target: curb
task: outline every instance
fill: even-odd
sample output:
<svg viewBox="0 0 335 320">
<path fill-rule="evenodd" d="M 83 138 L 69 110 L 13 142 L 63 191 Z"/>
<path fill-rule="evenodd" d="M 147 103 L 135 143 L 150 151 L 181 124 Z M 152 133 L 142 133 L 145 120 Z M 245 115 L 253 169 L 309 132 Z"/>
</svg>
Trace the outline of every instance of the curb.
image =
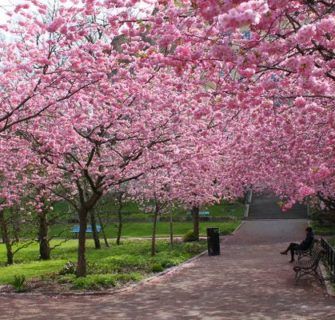
<svg viewBox="0 0 335 320">
<path fill-rule="evenodd" d="M 230 235 L 235 235 L 237 232 L 242 226 L 245 222 L 243 219 L 241 222 Z"/>
</svg>

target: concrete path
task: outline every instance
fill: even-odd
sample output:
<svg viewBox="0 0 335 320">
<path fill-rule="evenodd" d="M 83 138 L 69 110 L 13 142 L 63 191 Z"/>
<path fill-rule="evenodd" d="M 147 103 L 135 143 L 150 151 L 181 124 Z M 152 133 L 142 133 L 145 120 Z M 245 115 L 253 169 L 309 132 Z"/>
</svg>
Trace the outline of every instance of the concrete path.
<svg viewBox="0 0 335 320">
<path fill-rule="evenodd" d="M 0 297 L 0 319 L 14 320 L 27 319 L 57 319 L 61 320 L 78 319 L 146 319 L 163 319 L 254 320 L 306 320 L 331 320 L 335 319 L 335 299 L 327 296 L 323 287 L 320 287 L 316 281 L 302 281 L 295 286 L 292 265 L 288 263 L 289 257 L 280 255 L 279 251 L 287 245 L 287 241 L 302 239 L 306 221 L 268 220 L 270 221 L 248 221 L 244 223 L 235 236 L 226 237 L 222 244 L 222 255 L 215 257 L 203 256 L 186 265 L 176 272 L 159 278 L 155 281 L 138 286 L 130 291 L 109 296 L 81 297 L 39 297 L 17 296 Z"/>
</svg>

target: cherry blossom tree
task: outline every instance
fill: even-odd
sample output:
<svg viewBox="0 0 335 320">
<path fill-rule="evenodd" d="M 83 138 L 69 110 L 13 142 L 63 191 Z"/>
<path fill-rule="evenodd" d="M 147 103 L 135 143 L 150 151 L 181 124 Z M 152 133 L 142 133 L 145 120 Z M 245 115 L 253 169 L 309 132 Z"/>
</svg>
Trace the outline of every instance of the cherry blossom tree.
<svg viewBox="0 0 335 320">
<path fill-rule="evenodd" d="M 230 177 L 237 171 L 236 179 L 247 187 L 251 185 L 259 189 L 270 188 L 283 197 L 289 197 L 288 205 L 309 195 L 320 193 L 326 198 L 333 198 L 334 155 L 331 146 L 334 139 L 334 30 L 333 2 L 329 1 L 193 1 L 191 5 L 186 1 L 178 8 L 171 6 L 175 13 L 173 25 L 175 32 L 165 38 L 167 46 L 176 46 L 175 54 L 170 56 L 171 60 L 178 58 L 183 60 L 186 65 L 197 65 L 204 70 L 204 76 L 213 89 L 210 93 L 222 109 L 238 111 L 236 117 L 227 129 L 229 133 L 230 151 L 225 143 L 222 147 L 222 153 L 226 160 L 225 166 Z M 226 155 L 229 151 L 233 156 Z"/>
<path fill-rule="evenodd" d="M 2 181 L 1 198 L 7 206 L 20 200 L 28 181 L 69 202 L 77 211 L 80 223 L 77 276 L 86 275 L 85 236 L 88 215 L 105 193 L 114 188 L 134 180 L 146 181 L 146 188 L 138 188 L 140 198 L 157 199 L 156 204 L 177 201 L 194 210 L 195 235 L 199 233 L 197 214 L 201 205 L 225 198 L 239 197 L 250 186 L 257 190 L 271 189 L 286 200 L 285 208 L 315 193 L 330 203 L 334 198 L 334 146 L 335 137 L 334 92 L 334 70 L 335 24 L 332 1 L 281 1 L 267 0 L 202 1 L 154 1 L 146 5 L 137 0 L 127 1 L 61 1 L 51 9 L 38 0 L 24 1 L 8 14 L 14 23 L 0 25 L 5 35 L 0 55 L 0 116 L 1 148 L 4 157 L 0 169 Z M 14 157 L 18 150 L 22 150 L 22 158 Z"/>
</svg>

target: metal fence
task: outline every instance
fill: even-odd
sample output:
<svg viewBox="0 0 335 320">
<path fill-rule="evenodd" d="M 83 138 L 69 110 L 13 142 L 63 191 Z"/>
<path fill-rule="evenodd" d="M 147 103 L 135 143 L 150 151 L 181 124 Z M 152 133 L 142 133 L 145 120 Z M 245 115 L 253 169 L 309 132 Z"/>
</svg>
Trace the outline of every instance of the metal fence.
<svg viewBox="0 0 335 320">
<path fill-rule="evenodd" d="M 328 241 L 322 238 L 321 241 L 321 245 L 324 250 L 325 250 L 325 254 L 324 261 L 327 267 L 330 274 L 330 279 L 333 283 L 335 280 L 335 249 L 330 245 Z"/>
</svg>

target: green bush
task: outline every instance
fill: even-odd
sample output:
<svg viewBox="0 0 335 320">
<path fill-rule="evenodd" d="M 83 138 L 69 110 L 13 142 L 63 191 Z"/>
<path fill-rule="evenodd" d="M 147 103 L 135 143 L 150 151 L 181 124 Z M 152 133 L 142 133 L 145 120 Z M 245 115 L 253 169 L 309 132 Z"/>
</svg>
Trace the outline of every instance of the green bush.
<svg viewBox="0 0 335 320">
<path fill-rule="evenodd" d="M 71 283 L 76 279 L 76 275 L 74 274 L 66 274 L 68 275 L 64 275 L 60 276 L 57 278 L 58 282 L 62 284 Z"/>
<path fill-rule="evenodd" d="M 131 273 L 129 274 L 103 274 L 87 275 L 86 277 L 74 278 L 67 278 L 68 282 L 72 283 L 74 289 L 97 290 L 110 287 L 115 287 L 116 285 L 126 283 L 130 281 L 138 281 L 142 279 L 141 275 L 137 273 Z M 63 281 L 67 279 L 63 279 Z"/>
<path fill-rule="evenodd" d="M 163 260 L 161 263 L 162 266 L 165 270 L 165 268 L 169 268 L 175 266 L 176 264 L 174 261 L 170 260 Z"/>
<path fill-rule="evenodd" d="M 59 275 L 74 274 L 76 269 L 76 266 L 74 262 L 70 261 L 69 260 L 59 272 Z"/>
<path fill-rule="evenodd" d="M 197 239 L 193 231 L 194 230 L 189 230 L 183 237 L 183 242 L 188 242 L 197 241 Z"/>
<path fill-rule="evenodd" d="M 186 243 L 184 249 L 186 252 L 192 255 L 200 254 L 200 253 L 204 251 L 204 241 L 202 241 L 200 242 Z"/>
<path fill-rule="evenodd" d="M 13 286 L 16 292 L 24 292 L 26 289 L 26 279 L 24 275 L 15 275 L 13 280 L 12 283 Z"/>
<path fill-rule="evenodd" d="M 86 275 L 88 276 L 84 277 L 75 278 L 72 280 L 73 288 L 78 289 L 90 289 L 95 290 L 103 288 L 103 287 L 114 286 L 116 285 L 115 277 L 114 276 L 106 275 Z"/>
<path fill-rule="evenodd" d="M 162 272 L 164 270 L 164 266 L 163 268 L 162 264 L 158 263 L 154 263 L 152 266 L 152 272 L 158 273 L 156 272 Z"/>
</svg>

